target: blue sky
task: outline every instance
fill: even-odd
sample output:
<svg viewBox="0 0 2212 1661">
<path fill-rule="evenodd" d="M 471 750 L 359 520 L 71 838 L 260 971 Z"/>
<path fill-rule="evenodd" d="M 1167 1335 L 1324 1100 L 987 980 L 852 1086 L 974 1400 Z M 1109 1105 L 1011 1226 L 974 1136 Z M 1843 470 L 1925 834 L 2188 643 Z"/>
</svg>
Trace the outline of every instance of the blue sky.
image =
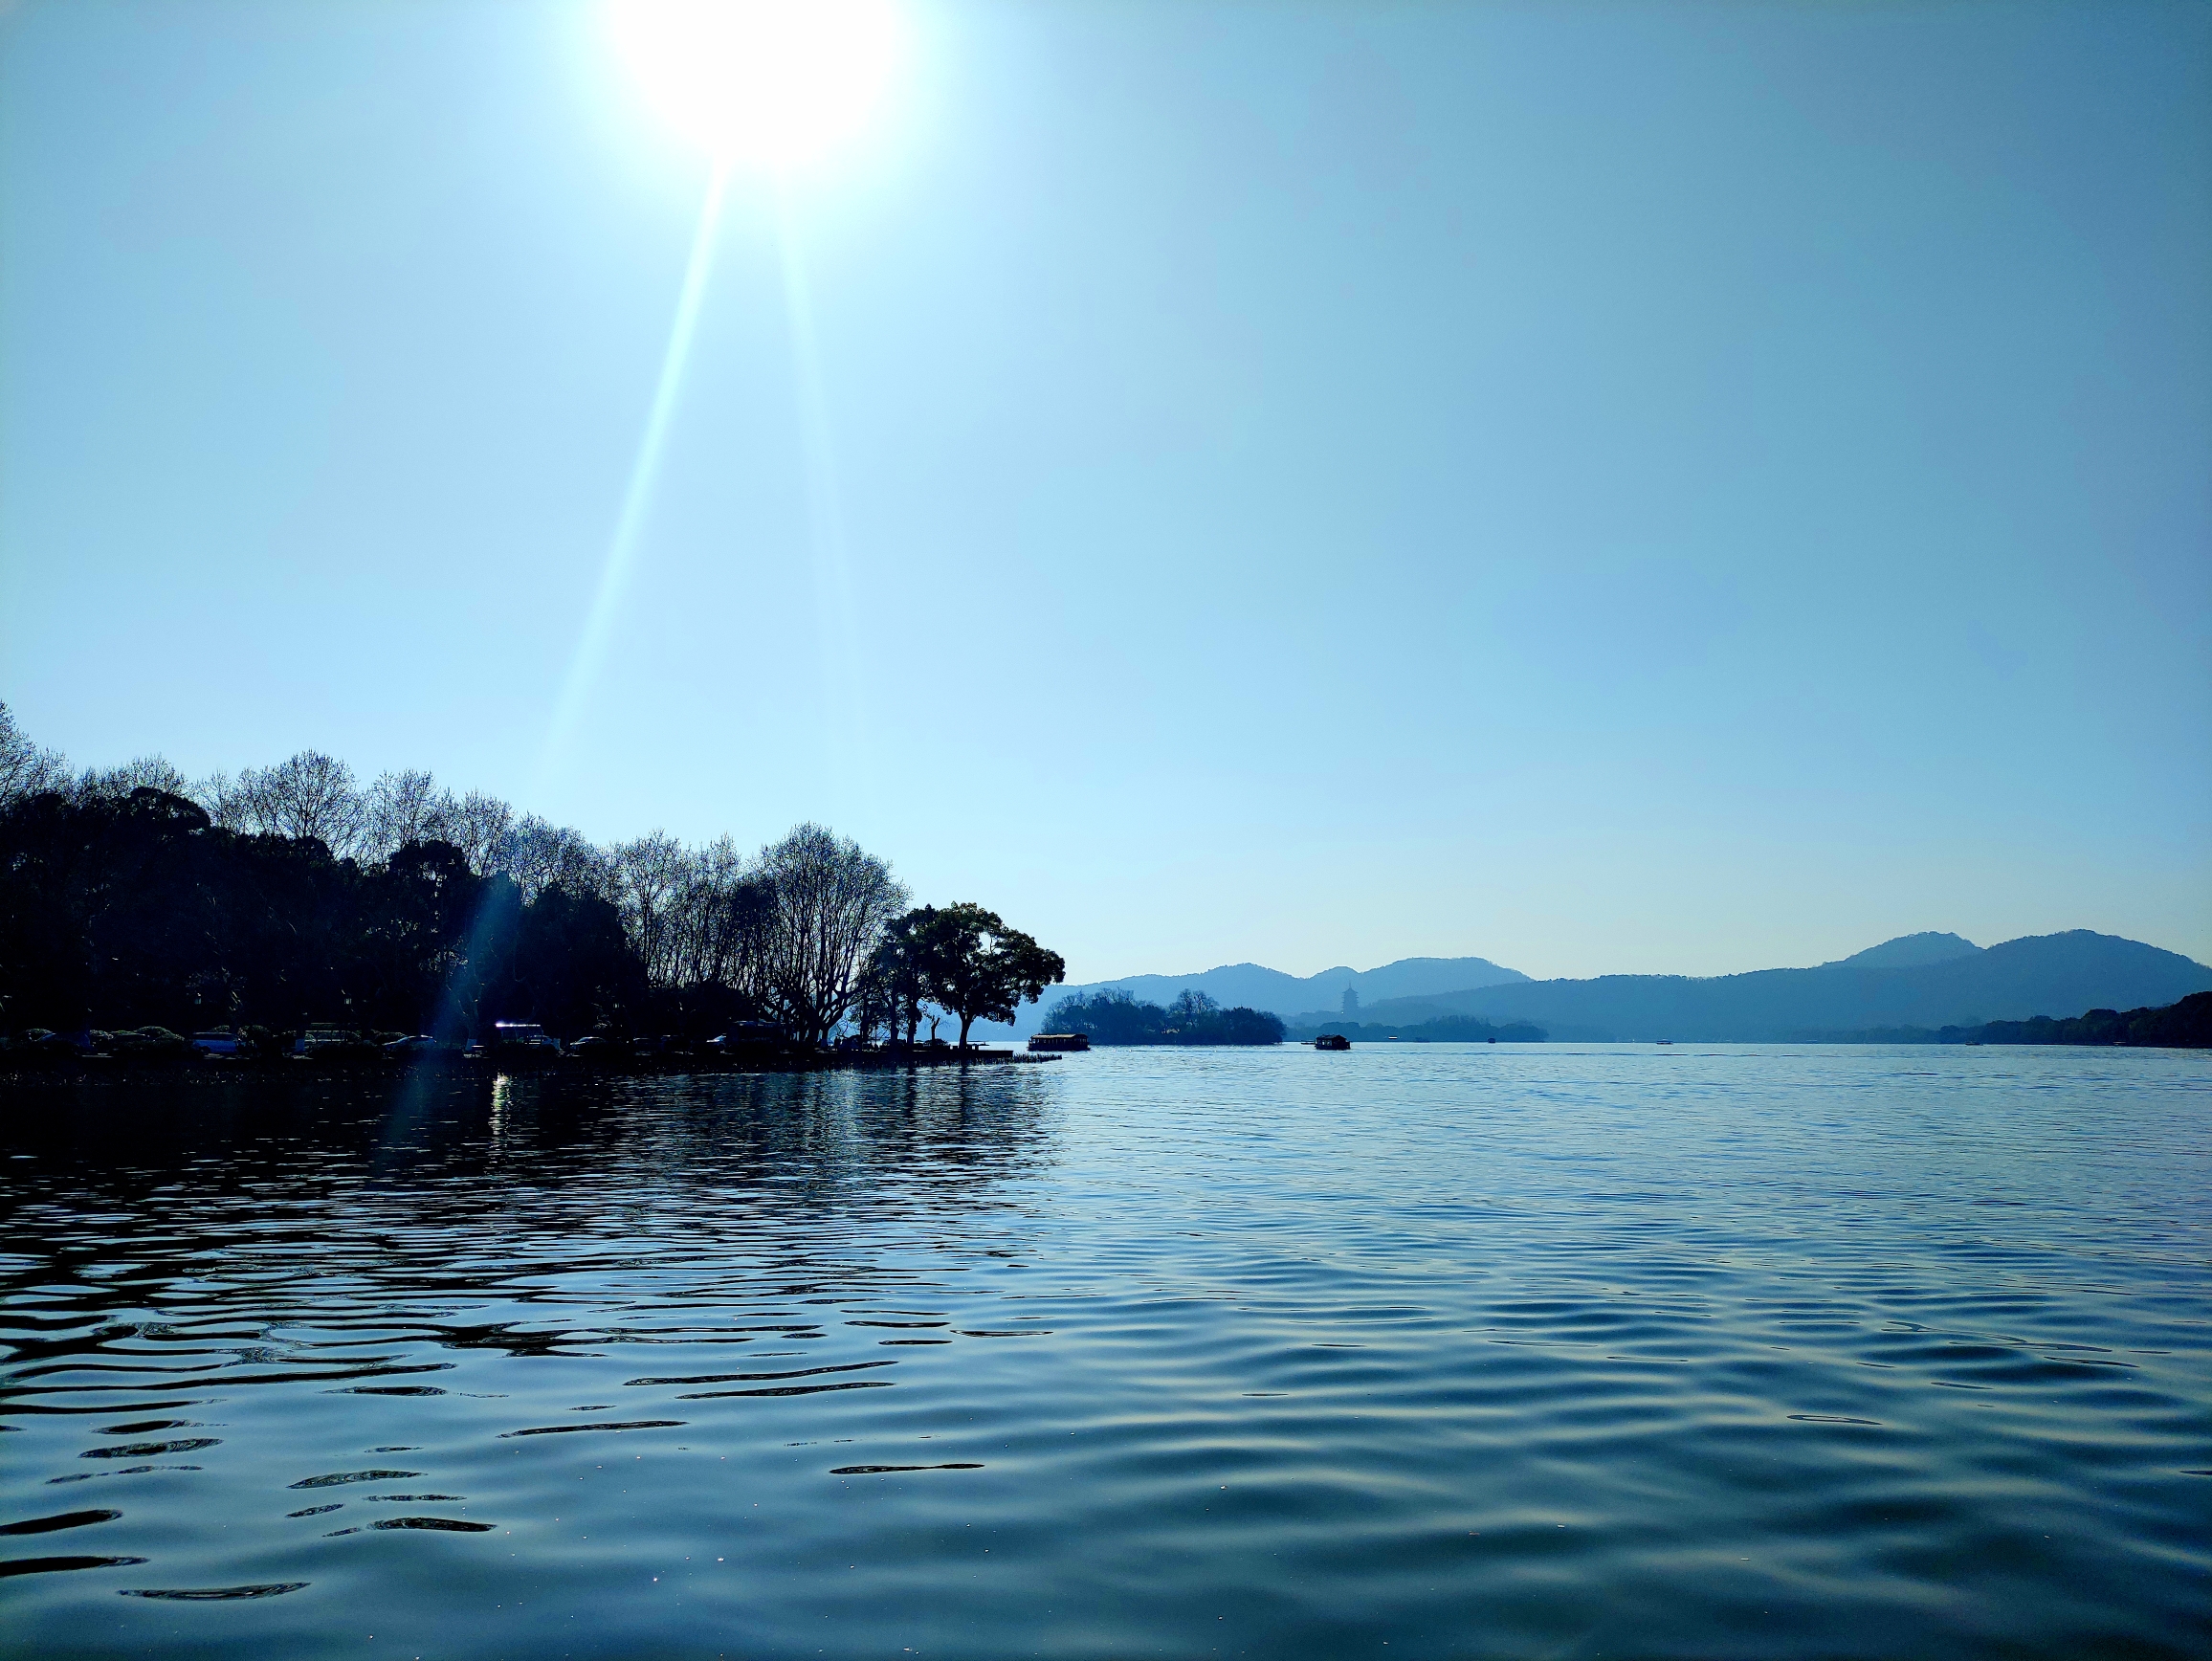
<svg viewBox="0 0 2212 1661">
<path fill-rule="evenodd" d="M 760 841 L 814 817 L 885 853 L 923 898 L 981 898 L 1064 951 L 1076 980 L 1251 959 L 1292 971 L 1471 952 L 1540 975 L 1812 963 L 1921 927 L 1991 940 L 2086 925 L 2212 959 L 2212 8 L 2196 5 L 910 5 L 888 98 L 852 143 L 782 185 L 740 169 L 707 254 L 694 334 L 596 665 L 554 735 L 653 405 L 711 166 L 651 107 L 592 6 L 26 2 L 0 14 L 0 692 L 31 733 L 88 764 L 159 750 L 192 774 L 325 747 L 366 774 L 413 764 L 608 838 L 653 830 Z"/>
</svg>

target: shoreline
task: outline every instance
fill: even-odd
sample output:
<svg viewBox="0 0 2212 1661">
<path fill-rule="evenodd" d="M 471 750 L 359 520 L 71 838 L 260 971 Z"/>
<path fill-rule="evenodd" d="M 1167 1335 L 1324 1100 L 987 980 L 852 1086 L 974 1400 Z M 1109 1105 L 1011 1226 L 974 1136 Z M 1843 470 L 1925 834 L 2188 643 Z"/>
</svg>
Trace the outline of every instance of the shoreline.
<svg viewBox="0 0 2212 1661">
<path fill-rule="evenodd" d="M 264 1060 L 214 1057 L 150 1062 L 102 1056 L 61 1058 L 29 1067 L 0 1070 L 0 1093 L 38 1086 L 64 1085 L 296 1083 L 318 1081 L 406 1081 L 420 1079 L 488 1082 L 517 1075 L 540 1078 L 675 1077 L 701 1074 L 831 1072 L 891 1072 L 951 1066 L 1022 1066 L 1059 1061 L 1060 1055 L 971 1048 L 968 1052 L 921 1050 L 909 1053 L 879 1051 L 732 1057 L 672 1056 L 597 1059 L 564 1055 L 544 1060 L 454 1056 L 413 1060 L 278 1058 Z"/>
</svg>

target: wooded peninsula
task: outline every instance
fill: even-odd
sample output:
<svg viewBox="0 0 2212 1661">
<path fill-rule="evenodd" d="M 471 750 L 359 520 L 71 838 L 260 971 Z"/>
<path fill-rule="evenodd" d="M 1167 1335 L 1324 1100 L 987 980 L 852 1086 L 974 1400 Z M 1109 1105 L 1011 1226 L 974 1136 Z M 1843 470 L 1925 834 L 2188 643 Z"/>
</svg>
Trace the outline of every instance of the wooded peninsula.
<svg viewBox="0 0 2212 1661">
<path fill-rule="evenodd" d="M 754 1050 L 917 1045 L 920 1027 L 951 1022 L 964 1052 L 975 1021 L 1006 1021 L 1066 976 L 1062 958 L 976 902 L 916 906 L 885 860 L 811 823 L 747 855 L 727 837 L 694 850 L 662 833 L 605 846 L 481 794 L 454 795 L 419 771 L 386 774 L 361 789 L 343 762 L 310 751 L 270 767 L 189 782 L 159 757 L 82 774 L 24 738 L 0 703 L 0 1028 L 16 1061 L 89 1050 L 149 1057 L 191 1047 L 185 1033 L 211 1036 L 239 1057 L 284 1055 L 323 1035 L 327 1052 L 408 1038 L 453 1046 L 494 1041 L 502 1026 L 610 1048 L 738 1037 Z"/>
</svg>

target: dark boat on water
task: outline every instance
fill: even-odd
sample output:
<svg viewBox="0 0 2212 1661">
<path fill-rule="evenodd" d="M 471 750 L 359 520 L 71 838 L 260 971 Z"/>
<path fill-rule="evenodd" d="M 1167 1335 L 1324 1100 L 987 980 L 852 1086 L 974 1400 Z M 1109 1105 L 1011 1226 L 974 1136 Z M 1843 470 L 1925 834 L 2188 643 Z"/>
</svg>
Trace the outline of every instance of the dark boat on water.
<svg viewBox="0 0 2212 1661">
<path fill-rule="evenodd" d="M 1352 1047 L 1349 1038 L 1341 1034 L 1334 1033 L 1325 1033 L 1314 1039 L 1314 1047 L 1319 1051 L 1338 1052 L 1347 1051 Z"/>
<path fill-rule="evenodd" d="M 1030 1052 L 1087 1052 L 1091 1047 L 1089 1035 L 1079 1033 L 1040 1033 L 1029 1038 L 1027 1048 Z"/>
</svg>

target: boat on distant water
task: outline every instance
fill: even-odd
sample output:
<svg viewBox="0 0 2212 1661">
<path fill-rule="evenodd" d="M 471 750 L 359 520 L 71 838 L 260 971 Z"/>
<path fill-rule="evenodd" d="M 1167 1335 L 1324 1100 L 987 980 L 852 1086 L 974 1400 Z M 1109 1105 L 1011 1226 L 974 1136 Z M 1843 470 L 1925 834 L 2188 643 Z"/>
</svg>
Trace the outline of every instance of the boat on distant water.
<svg viewBox="0 0 2212 1661">
<path fill-rule="evenodd" d="M 1314 1047 L 1319 1051 L 1341 1052 L 1351 1049 L 1351 1042 L 1347 1036 L 1336 1033 L 1325 1033 L 1314 1039 Z"/>
<path fill-rule="evenodd" d="M 1086 1052 L 1092 1047 L 1089 1034 L 1078 1033 L 1049 1033 L 1033 1035 L 1028 1041 L 1028 1050 L 1032 1052 Z"/>
</svg>

